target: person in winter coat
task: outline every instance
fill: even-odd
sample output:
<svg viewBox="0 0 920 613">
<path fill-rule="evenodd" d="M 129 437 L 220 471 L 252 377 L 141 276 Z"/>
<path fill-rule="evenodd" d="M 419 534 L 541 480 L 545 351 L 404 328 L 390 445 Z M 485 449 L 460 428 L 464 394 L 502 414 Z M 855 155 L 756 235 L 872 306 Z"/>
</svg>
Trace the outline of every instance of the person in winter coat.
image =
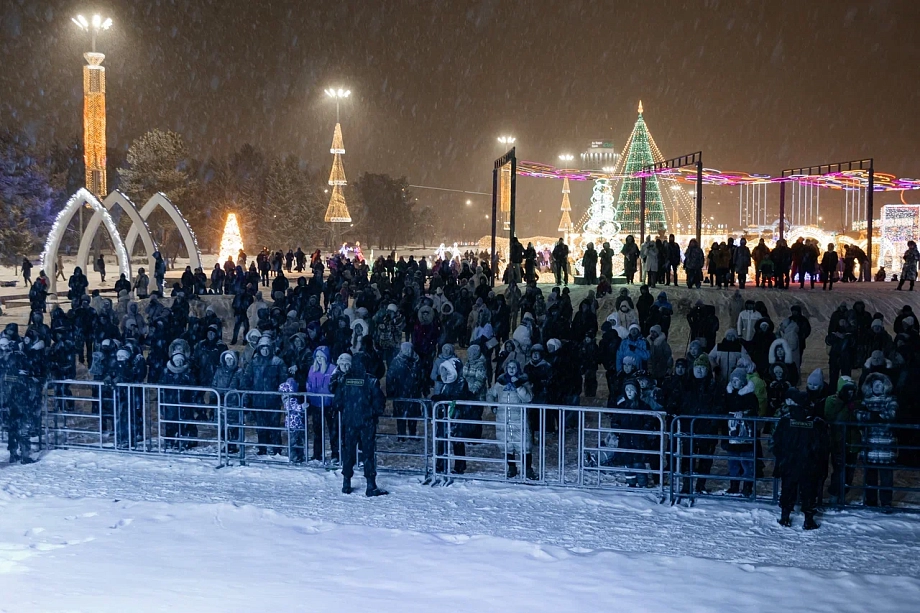
<svg viewBox="0 0 920 613">
<path fill-rule="evenodd" d="M 641 256 L 644 264 L 644 268 L 647 278 L 647 284 L 652 288 L 656 287 L 659 265 L 659 251 L 655 243 L 652 241 L 650 236 L 648 236 L 642 246 L 641 251 Z"/>
<path fill-rule="evenodd" d="M 801 365 L 800 335 L 800 331 L 797 319 L 791 316 L 782 320 L 776 332 L 778 340 L 782 339 L 787 344 L 787 356 L 796 367 L 797 371 Z"/>
<path fill-rule="evenodd" d="M 747 246 L 747 242 L 745 238 L 741 238 L 739 245 L 734 252 L 733 259 L 734 269 L 738 276 L 739 288 L 743 290 L 745 285 L 751 263 L 751 254 L 750 250 Z"/>
<path fill-rule="evenodd" d="M 908 248 L 902 256 L 903 262 L 900 279 L 896 290 L 902 290 L 905 281 L 909 282 L 909 291 L 913 291 L 915 282 L 918 275 L 918 263 L 920 263 L 920 254 L 915 241 L 911 240 L 908 243 Z"/>
<path fill-rule="evenodd" d="M 649 359 L 650 355 L 647 341 L 641 337 L 641 330 L 637 324 L 633 324 L 629 326 L 627 338 L 622 341 L 617 352 L 616 365 L 616 371 L 622 371 L 623 359 L 628 356 L 633 357 L 640 369 L 644 369 Z"/>
<path fill-rule="evenodd" d="M 662 405 L 671 416 L 679 414 L 679 409 L 683 395 L 688 389 L 692 375 L 691 361 L 686 358 L 678 358 L 674 363 L 674 372 L 663 380 L 661 385 Z"/>
<path fill-rule="evenodd" d="M 186 405 L 196 404 L 193 392 L 167 389 L 162 392 L 164 403 L 163 414 L 165 418 L 162 430 L 167 447 L 175 447 L 183 450 L 193 445 L 193 441 L 180 441 L 180 439 L 195 439 L 198 435 L 197 425 L 177 422 L 193 422 L 195 409 Z M 195 385 L 191 368 L 191 351 L 186 341 L 179 339 L 169 345 L 169 356 L 165 371 L 160 379 L 161 383 L 168 386 L 187 387 Z"/>
<path fill-rule="evenodd" d="M 892 503 L 893 471 L 890 467 L 896 462 L 898 450 L 895 431 L 891 426 L 895 421 L 899 408 L 898 403 L 893 394 L 893 386 L 891 380 L 883 373 L 874 373 L 867 376 L 862 386 L 863 400 L 856 413 L 857 422 L 863 426 L 862 436 L 864 447 L 862 451 L 863 459 L 867 466 L 865 473 L 865 506 L 877 506 L 890 507 Z"/>
<path fill-rule="evenodd" d="M 41 366 L 39 362 L 30 358 L 22 348 L 20 343 L 5 338 L 0 339 L 7 348 L 3 357 L 0 399 L 5 399 L 6 406 L 0 407 L 8 410 L 7 421 L 9 464 L 19 463 L 28 464 L 35 462 L 31 455 L 31 432 L 33 424 L 33 416 L 36 412 L 40 413 L 43 399 L 42 394 L 44 383 L 41 376 Z"/>
<path fill-rule="evenodd" d="M 423 375 L 419 356 L 414 352 L 411 342 L 402 342 L 398 353 L 389 364 L 386 373 L 386 388 L 388 398 L 392 400 L 394 414 L 397 418 L 397 433 L 399 437 L 409 436 L 415 438 L 419 421 L 422 414 L 420 402 L 406 402 L 406 400 L 422 399 L 422 386 L 421 382 Z"/>
<path fill-rule="evenodd" d="M 651 377 L 657 382 L 661 382 L 669 375 L 673 362 L 672 351 L 660 326 L 656 325 L 651 327 L 647 342 L 649 356 L 647 362 L 647 369 Z"/>
<path fill-rule="evenodd" d="M 351 480 L 357 460 L 356 449 L 360 443 L 364 462 L 364 473 L 366 481 L 366 496 L 371 497 L 389 494 L 376 484 L 376 434 L 378 418 L 384 414 L 385 398 L 376 379 L 366 374 L 361 356 L 353 358 L 349 354 L 344 353 L 339 356 L 336 368 L 330 383 L 330 388 L 334 395 L 333 407 L 342 414 L 343 442 L 342 440 L 343 480 L 342 492 L 348 494 L 352 492 Z"/>
<path fill-rule="evenodd" d="M 855 365 L 856 349 L 856 338 L 852 332 L 853 327 L 846 319 L 842 319 L 835 330 L 826 336 L 825 342 L 827 346 L 830 375 L 830 380 L 835 381 L 841 375 L 850 376 Z"/>
<path fill-rule="evenodd" d="M 725 412 L 733 417 L 728 422 L 728 439 L 722 443 L 731 457 L 728 461 L 730 477 L 743 477 L 744 481 L 742 492 L 745 497 L 752 495 L 755 476 L 753 454 L 756 435 L 756 423 L 743 418 L 756 417 L 758 412 L 758 402 L 754 392 L 754 383 L 748 380 L 748 372 L 742 368 L 736 368 L 731 374 L 726 390 L 725 401 Z M 728 493 L 735 494 L 739 492 L 739 480 L 732 478 Z"/>
<path fill-rule="evenodd" d="M 783 338 L 777 338 L 770 346 L 768 354 L 768 363 L 771 367 L 775 364 L 779 363 L 783 363 L 786 371 L 787 379 L 792 387 L 798 387 L 800 380 L 800 375 L 798 367 L 794 361 L 794 357 L 787 341 Z"/>
<path fill-rule="evenodd" d="M 596 285 L 597 281 L 597 270 L 598 254 L 594 247 L 593 243 L 589 242 L 586 247 L 582 261 L 583 275 L 585 284 L 590 285 Z"/>
<path fill-rule="evenodd" d="M 841 376 L 838 380 L 836 395 L 827 397 L 824 408 L 824 416 L 830 426 L 830 450 L 832 470 L 831 479 L 828 489 L 834 503 L 845 504 L 846 493 L 853 482 L 860 438 L 859 428 L 852 426 L 847 427 L 842 424 L 855 422 L 860 402 L 857 397 L 857 386 L 850 377 Z"/>
<path fill-rule="evenodd" d="M 839 259 L 834 243 L 827 244 L 827 251 L 823 254 L 820 265 L 823 290 L 833 289 L 833 283 L 836 281 Z"/>
<path fill-rule="evenodd" d="M 611 247 L 609 242 L 605 241 L 599 254 L 600 266 L 600 275 L 609 280 L 613 278 L 613 258 L 615 254 Z"/>
<path fill-rule="evenodd" d="M 242 411 L 236 409 L 241 405 L 239 395 L 227 393 L 239 390 L 240 386 L 241 371 L 239 367 L 239 356 L 236 351 L 226 350 L 220 356 L 220 365 L 214 373 L 210 386 L 224 395 L 226 406 L 226 418 L 229 426 L 227 430 L 228 440 L 228 454 L 235 454 L 239 452 L 239 447 L 238 443 L 242 441 L 243 431 L 240 427 L 243 423 Z"/>
<path fill-rule="evenodd" d="M 658 420 L 651 414 L 647 416 L 640 413 L 622 413 L 614 415 L 613 427 L 625 430 L 649 431 L 651 435 L 632 433 L 618 433 L 617 448 L 639 453 L 628 453 L 624 452 L 617 454 L 617 461 L 636 471 L 625 473 L 628 487 L 644 487 L 648 485 L 650 469 L 646 468 L 646 463 L 651 457 L 651 452 L 658 449 L 658 440 L 656 435 Z M 651 407 L 641 398 L 641 387 L 637 379 L 630 379 L 623 384 L 623 395 L 616 400 L 615 409 L 645 412 L 651 413 Z"/>
<path fill-rule="evenodd" d="M 640 254 L 640 250 L 633 235 L 628 235 L 622 248 L 620 253 L 624 256 L 624 274 L 629 284 L 633 284 L 635 275 L 637 271 L 638 261 Z"/>
<path fill-rule="evenodd" d="M 689 455 L 700 456 L 714 456 L 716 447 L 716 439 L 707 437 L 717 434 L 720 428 L 719 423 L 708 419 L 691 419 L 701 415 L 723 415 L 722 387 L 712 376 L 709 360 L 703 355 L 693 362 L 692 377 L 689 381 L 679 400 L 677 414 L 684 418 L 679 424 L 681 435 L 678 443 L 684 446 L 681 451 L 682 458 L 680 471 L 687 475 L 691 474 L 697 478 L 692 491 L 698 494 L 706 492 L 706 475 L 710 475 L 713 462 L 712 457 L 698 457 L 693 460 L 692 472 Z M 686 477 L 683 483 L 683 493 L 691 492 L 691 477 Z"/>
<path fill-rule="evenodd" d="M 704 255 L 695 238 L 690 240 L 684 255 L 684 266 L 686 273 L 686 283 L 688 288 L 700 288 L 703 279 Z"/>
<path fill-rule="evenodd" d="M 482 422 L 482 407 L 461 404 L 457 401 L 470 400 L 470 394 L 461 373 L 463 366 L 458 357 L 442 362 L 439 367 L 439 378 L 443 383 L 439 393 L 433 395 L 431 399 L 436 405 L 437 417 L 460 420 L 460 423 L 450 423 L 450 437 L 447 437 L 447 423 L 438 423 L 436 435 L 439 440 L 436 447 L 437 458 L 435 468 L 436 474 L 446 474 L 449 464 L 447 444 L 446 439 L 453 437 L 464 439 L 469 438 L 482 439 L 482 423 L 465 423 L 469 421 Z M 465 441 L 451 441 L 451 454 L 456 458 L 465 457 Z M 454 474 L 464 474 L 466 467 L 466 460 L 455 459 L 453 469 Z M 451 402 L 446 407 L 442 405 L 438 406 L 438 402 Z"/>
<path fill-rule="evenodd" d="M 755 333 L 751 341 L 742 343 L 749 356 L 756 366 L 758 371 L 765 374 L 768 364 L 769 354 L 770 348 L 775 339 L 772 323 L 767 319 L 761 319 L 757 321 Z"/>
<path fill-rule="evenodd" d="M 278 391 L 282 393 L 282 405 L 285 411 L 285 426 L 288 432 L 288 456 L 291 463 L 300 464 L 305 461 L 305 403 L 301 403 L 295 395 L 299 390 L 297 382 L 293 378 L 289 378 L 279 386 Z"/>
<path fill-rule="evenodd" d="M 752 300 L 746 300 L 744 306 L 744 310 L 738 317 L 735 328 L 740 338 L 744 341 L 750 342 L 754 337 L 757 327 L 757 322 L 763 317 L 755 308 L 755 302 Z"/>
<path fill-rule="evenodd" d="M 627 331 L 632 324 L 639 325 L 639 319 L 636 312 L 627 301 L 623 301 L 617 308 L 616 315 L 617 321 L 617 325 Z"/>
<path fill-rule="evenodd" d="M 287 377 L 287 369 L 283 361 L 275 353 L 273 338 L 268 335 L 262 335 L 258 341 L 257 350 L 251 361 L 247 365 L 242 377 L 241 389 L 260 392 L 277 392 L 278 388 Z M 280 420 L 281 414 L 280 399 L 275 394 L 254 394 L 248 397 L 248 402 L 255 414 L 253 420 L 258 425 L 257 434 L 259 444 L 258 455 L 279 454 L 281 446 Z"/>
<path fill-rule="evenodd" d="M 768 409 L 765 416 L 769 417 L 780 416 L 784 416 L 786 409 L 786 392 L 793 387 L 789 380 L 788 371 L 785 364 L 781 362 L 774 362 L 769 368 L 767 381 Z"/>
<path fill-rule="evenodd" d="M 488 372 L 485 357 L 478 345 L 471 345 L 467 353 L 467 360 L 462 369 L 462 377 L 466 384 L 471 396 L 475 400 L 484 400 L 488 384 Z"/>
<path fill-rule="evenodd" d="M 807 395 L 800 390 L 791 389 L 786 392 L 787 415 L 781 418 L 773 435 L 773 443 L 775 458 L 774 476 L 782 479 L 782 488 L 780 500 L 781 511 L 780 526 L 791 527 L 791 513 L 798 497 L 801 501 L 801 509 L 805 517 L 804 530 L 812 530 L 819 527 L 814 519 L 815 511 L 816 489 L 821 481 L 821 475 L 826 473 L 829 436 L 826 423 L 821 418 L 809 414 Z"/>
<path fill-rule="evenodd" d="M 306 389 L 312 425 L 313 435 L 311 461 L 322 461 L 325 456 L 325 447 L 323 442 L 324 430 L 329 439 L 332 460 L 336 462 L 339 458 L 339 425 L 338 413 L 334 408 L 331 399 L 327 397 L 331 392 L 331 380 L 336 367 L 330 360 L 330 352 L 328 347 L 319 345 L 313 354 L 313 360 L 307 376 Z"/>
<path fill-rule="evenodd" d="M 495 439 L 504 445 L 507 467 L 507 478 L 513 478 L 518 475 L 517 458 L 521 455 L 525 468 L 525 476 L 529 481 L 537 478 L 533 470 L 531 447 L 531 430 L 533 425 L 526 421 L 524 408 L 517 408 L 517 405 L 530 403 L 533 398 L 532 387 L 516 361 L 510 361 L 505 365 L 505 369 L 487 393 L 486 400 L 491 403 L 497 403 L 492 409 L 495 415 Z"/>
</svg>

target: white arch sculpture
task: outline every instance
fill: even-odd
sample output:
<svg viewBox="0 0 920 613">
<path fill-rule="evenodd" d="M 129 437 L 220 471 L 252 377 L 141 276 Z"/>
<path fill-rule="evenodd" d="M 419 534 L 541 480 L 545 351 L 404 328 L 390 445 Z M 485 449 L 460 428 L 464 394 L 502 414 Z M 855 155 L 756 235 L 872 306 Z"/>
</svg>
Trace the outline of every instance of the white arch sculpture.
<svg viewBox="0 0 920 613">
<path fill-rule="evenodd" d="M 70 198 L 64 208 L 58 215 L 53 224 L 45 243 L 45 247 L 41 256 L 41 268 L 46 270 L 46 274 L 49 279 L 49 292 L 54 298 L 56 294 L 56 270 L 47 270 L 47 264 L 56 265 L 58 252 L 63 234 L 75 215 L 84 204 L 89 204 L 100 217 L 113 242 L 119 267 L 119 272 L 125 274 L 127 278 L 131 278 L 130 258 L 114 221 L 103 204 L 86 189 L 82 187 Z"/>
<path fill-rule="evenodd" d="M 134 204 L 128 197 L 118 190 L 115 190 L 106 197 L 102 203 L 107 210 L 111 210 L 117 203 L 130 218 L 133 228 L 139 228 L 139 233 L 145 248 L 148 261 L 148 270 L 152 270 L 155 262 L 153 253 L 158 249 L 155 241 L 151 234 L 144 218 L 142 218 Z M 102 217 L 97 211 L 93 215 L 84 231 L 77 255 L 76 266 L 80 266 L 83 270 L 87 270 L 87 261 L 93 241 L 102 222 Z M 125 247 L 130 258 L 132 250 Z"/>
<path fill-rule="evenodd" d="M 140 217 L 144 220 L 148 219 L 157 206 L 162 207 L 167 213 L 175 224 L 185 245 L 189 255 L 190 265 L 193 270 L 202 266 L 201 257 L 196 238 L 188 223 L 174 204 L 168 198 L 165 194 L 158 192 L 148 200 L 146 204 L 139 210 Z M 133 224 L 126 237 L 125 244 L 129 253 L 133 252 L 134 246 L 139 235 L 138 225 Z"/>
</svg>

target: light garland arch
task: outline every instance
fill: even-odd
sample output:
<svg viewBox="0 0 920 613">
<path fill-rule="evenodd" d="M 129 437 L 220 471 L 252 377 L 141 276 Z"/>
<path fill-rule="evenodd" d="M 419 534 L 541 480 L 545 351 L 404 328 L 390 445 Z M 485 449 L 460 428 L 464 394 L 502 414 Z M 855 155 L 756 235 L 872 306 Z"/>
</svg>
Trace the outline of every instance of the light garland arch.
<svg viewBox="0 0 920 613">
<path fill-rule="evenodd" d="M 117 189 L 106 197 L 102 203 L 109 212 L 115 205 L 119 205 L 128 216 L 132 223 L 132 228 L 138 228 L 140 237 L 144 245 L 148 261 L 148 270 L 152 271 L 155 263 L 154 254 L 158 249 L 157 245 L 144 219 L 139 213 L 133 202 L 124 194 Z M 76 265 L 86 270 L 88 256 L 94 239 L 102 222 L 102 217 L 99 213 L 95 212 L 84 231 L 77 255 Z M 133 250 L 126 247 L 127 253 L 130 259 Z"/>
<path fill-rule="evenodd" d="M 57 290 L 56 285 L 57 271 L 53 270 L 48 271 L 46 264 L 50 262 L 52 266 L 56 265 L 59 248 L 63 234 L 75 215 L 85 203 L 90 205 L 101 219 L 111 237 L 119 267 L 119 272 L 130 279 L 131 275 L 130 258 L 113 219 L 104 205 L 85 188 L 81 188 L 70 198 L 65 206 L 56 218 L 49 233 L 41 256 L 40 265 L 46 272 L 49 282 L 48 292 L 55 298 Z"/>
<path fill-rule="evenodd" d="M 201 257 L 196 238 L 190 226 L 176 206 L 161 191 L 152 196 L 139 211 L 140 216 L 145 222 L 158 206 L 162 207 L 171 218 L 180 234 L 189 256 L 189 264 L 193 270 L 202 267 Z M 129 254 L 132 252 L 140 232 L 136 224 L 131 227 L 124 242 Z"/>
</svg>

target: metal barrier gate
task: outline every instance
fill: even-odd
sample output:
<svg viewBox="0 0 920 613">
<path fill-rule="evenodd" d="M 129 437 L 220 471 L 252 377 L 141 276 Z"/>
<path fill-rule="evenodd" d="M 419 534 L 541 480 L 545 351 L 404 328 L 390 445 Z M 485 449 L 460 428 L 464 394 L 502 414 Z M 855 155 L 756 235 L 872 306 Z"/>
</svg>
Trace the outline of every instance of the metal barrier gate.
<svg viewBox="0 0 920 613">
<path fill-rule="evenodd" d="M 702 415 L 698 416 L 677 416 L 672 421 L 670 431 L 670 498 L 673 504 L 680 499 L 687 499 L 692 503 L 697 498 L 717 495 L 721 493 L 735 494 L 752 501 L 768 501 L 777 504 L 779 496 L 779 482 L 773 476 L 774 456 L 766 451 L 772 448 L 771 432 L 779 420 L 775 418 L 753 417 L 736 418 L 729 415 Z M 712 492 L 705 486 L 712 481 L 729 484 L 727 489 Z M 730 434 L 730 426 L 736 429 Z"/>
<path fill-rule="evenodd" d="M 659 412 L 553 405 L 505 405 L 481 401 L 438 401 L 433 406 L 433 456 L 435 477 L 445 477 L 523 482 L 537 484 L 588 487 L 627 487 L 647 492 L 650 487 L 662 497 L 667 473 L 667 442 L 666 413 Z"/>
</svg>

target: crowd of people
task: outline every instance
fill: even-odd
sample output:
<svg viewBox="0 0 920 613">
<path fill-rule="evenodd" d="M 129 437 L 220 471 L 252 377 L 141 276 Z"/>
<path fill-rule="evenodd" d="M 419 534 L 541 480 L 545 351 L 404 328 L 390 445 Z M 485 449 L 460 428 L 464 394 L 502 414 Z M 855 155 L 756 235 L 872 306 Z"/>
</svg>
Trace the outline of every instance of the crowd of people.
<svg viewBox="0 0 920 613">
<path fill-rule="evenodd" d="M 494 290 L 489 261 L 472 252 L 429 263 L 390 255 L 369 263 L 335 256 L 263 250 L 247 270 L 245 253 L 215 269 L 210 279 L 188 268 L 165 299 L 158 257 L 153 292 L 142 268 L 135 280 L 119 279 L 115 301 L 92 290 L 79 268 L 68 278 L 70 309 L 54 306 L 46 323 L 46 289 L 34 285 L 26 330 L 11 322 L 0 335 L 0 405 L 4 411 L 11 461 L 30 462 L 46 382 L 74 379 L 81 363 L 93 379 L 107 385 L 139 382 L 285 394 L 252 395 L 253 414 L 228 410 L 230 454 L 242 451 L 244 424 L 256 422 L 259 454 L 289 453 L 282 445 L 282 423 L 291 431 L 290 461 L 321 460 L 326 435 L 336 460 L 339 419 L 343 429 L 343 491 L 350 491 L 356 442 L 363 447 L 369 496 L 386 493 L 376 486 L 372 433 L 389 397 L 400 435 L 415 435 L 422 399 L 493 402 L 496 437 L 507 441 L 506 473 L 533 478 L 534 419 L 509 407 L 530 404 L 577 405 L 587 401 L 612 408 L 666 412 L 668 416 L 723 415 L 708 426 L 724 436 L 719 444 L 729 457 L 730 492 L 750 495 L 754 479 L 764 468 L 753 460 L 758 426 L 744 417 L 780 418 L 774 434 L 775 476 L 783 478 L 783 523 L 798 498 L 811 528 L 831 465 L 830 495 L 842 499 L 839 482 L 852 483 L 853 450 L 840 440 L 843 422 L 864 424 L 867 504 L 891 505 L 896 423 L 917 423 L 916 396 L 920 379 L 920 321 L 907 305 L 888 323 L 885 314 L 869 312 L 862 301 L 840 305 L 830 318 L 824 341 L 828 357 L 827 371 L 802 372 L 802 355 L 812 339 L 812 320 L 797 306 L 772 316 L 764 303 L 745 299 L 737 289 L 722 311 L 730 324 L 724 331 L 715 304 L 672 304 L 665 291 L 651 293 L 657 279 L 655 257 L 671 263 L 673 241 L 646 241 L 641 248 L 627 239 L 628 257 L 644 258 L 649 281 L 632 294 L 627 286 L 602 301 L 593 289 L 575 304 L 568 287 L 553 286 L 547 294 L 538 286 L 529 246 L 510 253 L 507 286 Z M 756 285 L 769 280 L 759 275 L 767 258 L 775 264 L 771 277 L 784 288 L 799 273 L 811 274 L 812 257 L 785 257 L 782 244 L 750 258 L 758 263 Z M 733 273 L 742 289 L 748 273 L 743 239 L 726 267 L 720 258 L 712 274 L 717 284 L 731 284 Z M 606 460 L 638 469 L 626 477 L 635 488 L 654 481 L 634 457 L 612 452 Z M 165 437 L 180 450 L 195 445 L 195 425 L 166 425 Z M 231 294 L 232 324 L 223 321 L 203 294 Z M 641 414 L 614 415 L 613 426 L 630 430 L 655 430 Z M 657 450 L 655 436 L 622 435 L 619 446 Z M 478 405 L 458 405 L 459 418 L 468 422 L 493 419 Z M 201 407 L 182 409 L 183 392 L 175 392 L 175 421 L 192 421 Z M 672 318 L 687 317 L 689 341 L 671 335 Z M 713 455 L 717 438 L 695 440 L 693 454 Z M 121 418 L 118 440 L 127 445 L 139 435 Z M 482 426 L 458 424 L 460 438 L 482 437 Z M 707 475 L 713 459 L 704 457 L 693 461 L 694 474 Z M 606 242 L 598 257 L 603 273 L 613 257 Z M 676 264 L 661 268 L 662 281 L 676 283 Z M 692 240 L 683 262 L 703 261 Z M 302 441 L 305 419 L 312 421 L 312 446 Z M 291 284 L 284 271 L 312 271 Z M 466 446 L 456 442 L 451 455 L 462 459 Z M 570 426 L 549 421 L 548 435 Z M 467 464 L 457 459 L 451 470 L 464 473 Z M 706 478 L 696 479 L 695 490 L 707 491 Z M 225 328 L 233 330 L 229 344 L 222 341 Z M 600 374 L 607 384 L 597 400 Z M 293 395 L 307 393 L 305 404 Z"/>
</svg>

